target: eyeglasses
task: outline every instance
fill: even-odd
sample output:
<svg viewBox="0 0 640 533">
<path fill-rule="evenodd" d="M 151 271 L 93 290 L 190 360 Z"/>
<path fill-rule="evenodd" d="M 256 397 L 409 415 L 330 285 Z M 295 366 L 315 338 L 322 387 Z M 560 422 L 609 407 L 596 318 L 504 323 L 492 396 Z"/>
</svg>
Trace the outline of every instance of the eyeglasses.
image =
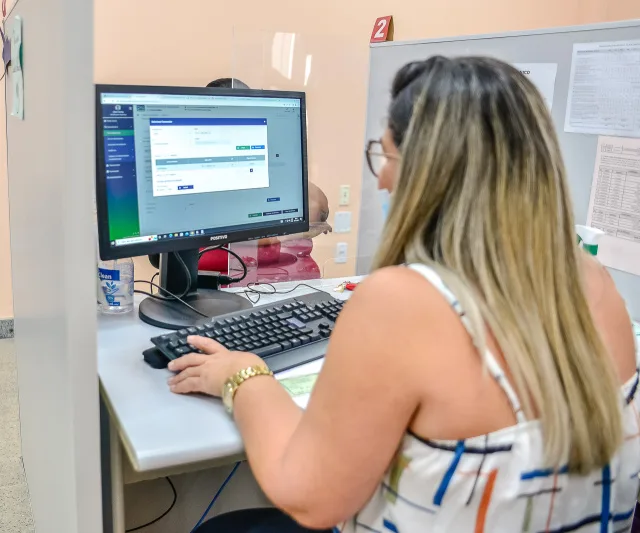
<svg viewBox="0 0 640 533">
<path fill-rule="evenodd" d="M 400 156 L 385 153 L 382 144 L 381 140 L 369 140 L 365 152 L 367 163 L 370 171 L 374 177 L 378 178 L 381 171 L 389 159 L 390 160 L 399 160 Z"/>
</svg>

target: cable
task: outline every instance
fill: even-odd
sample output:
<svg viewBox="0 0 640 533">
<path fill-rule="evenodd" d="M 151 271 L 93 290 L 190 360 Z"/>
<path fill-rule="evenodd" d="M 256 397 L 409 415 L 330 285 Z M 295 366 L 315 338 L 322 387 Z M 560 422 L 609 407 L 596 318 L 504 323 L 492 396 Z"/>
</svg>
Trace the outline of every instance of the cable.
<svg viewBox="0 0 640 533">
<path fill-rule="evenodd" d="M 186 275 L 187 281 L 186 287 L 183 292 L 178 298 L 183 298 L 189 293 L 191 289 L 192 281 L 191 273 L 183 258 L 177 253 L 173 252 L 173 254 L 182 267 Z"/>
<path fill-rule="evenodd" d="M 290 289 L 278 291 L 273 284 L 269 283 L 252 282 L 248 284 L 244 291 L 245 297 L 254 305 L 258 303 L 262 295 L 289 294 L 301 287 L 306 287 L 318 292 L 322 292 L 328 294 L 333 297 L 331 293 L 322 289 L 313 286 L 306 283 L 300 283 Z M 260 285 L 270 287 L 271 291 L 263 291 L 255 288 Z M 253 298 L 249 296 L 250 293 L 257 294 L 258 298 L 254 300 Z"/>
<path fill-rule="evenodd" d="M 234 283 L 238 283 L 242 281 L 247 277 L 248 273 L 247 265 L 243 259 L 235 252 L 229 248 L 222 246 L 213 246 L 202 249 L 199 253 L 199 259 L 208 252 L 218 250 L 222 250 L 226 252 L 236 258 L 240 264 L 243 270 L 243 275 L 239 278 L 233 278 L 229 276 L 220 275 L 219 278 L 220 284 L 227 285 Z"/>
<path fill-rule="evenodd" d="M 218 490 L 207 508 L 203 514 L 200 519 L 191 531 L 193 533 L 201 526 L 204 521 L 219 497 L 227 485 L 233 477 L 240 466 L 241 462 L 237 462 L 231 471 Z"/>
<path fill-rule="evenodd" d="M 178 496 L 176 489 L 173 483 L 169 477 L 164 478 L 169 484 L 173 493 L 173 500 L 171 504 L 167 510 L 157 518 L 143 525 L 132 528 L 125 531 L 127 533 L 135 532 L 148 527 L 160 521 L 172 511 L 176 504 Z"/>
<path fill-rule="evenodd" d="M 158 289 L 158 290 L 168 294 L 171 298 L 164 297 L 158 294 L 155 294 L 145 291 L 135 289 L 134 292 L 138 294 L 142 294 L 161 301 L 171 301 L 175 300 L 179 302 L 201 316 L 205 318 L 212 318 L 198 310 L 185 301 L 180 297 L 177 296 L 166 289 L 155 283 L 147 280 L 134 280 L 134 283 L 139 283 L 148 284 Z"/>
<path fill-rule="evenodd" d="M 159 275 L 159 272 L 157 272 L 152 276 L 151 280 L 152 284 Z M 153 286 L 152 288 L 152 293 L 153 291 Z"/>
</svg>

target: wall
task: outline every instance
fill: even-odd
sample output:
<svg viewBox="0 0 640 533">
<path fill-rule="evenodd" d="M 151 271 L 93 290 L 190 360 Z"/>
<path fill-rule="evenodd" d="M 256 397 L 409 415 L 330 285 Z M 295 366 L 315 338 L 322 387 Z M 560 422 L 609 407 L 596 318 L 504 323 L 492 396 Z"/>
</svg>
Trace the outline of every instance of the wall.
<svg viewBox="0 0 640 533">
<path fill-rule="evenodd" d="M 273 0 L 267 3 L 257 2 L 249 9 L 246 3 L 225 3 L 202 0 L 185 0 L 178 4 L 155 0 L 95 0 L 95 77 L 97 82 L 193 85 L 205 85 L 210 79 L 234 71 L 232 55 L 234 24 L 239 24 L 236 41 L 243 41 L 249 29 L 295 31 L 313 35 L 327 35 L 326 46 L 335 51 L 335 57 L 347 56 L 355 70 L 346 81 L 328 72 L 320 72 L 327 84 L 339 86 L 349 103 L 351 111 L 326 133 L 333 146 L 341 147 L 339 154 L 346 159 L 338 178 L 352 185 L 352 209 L 356 214 L 361 160 L 360 152 L 363 139 L 369 36 L 375 17 L 393 13 L 395 22 L 395 41 L 452 35 L 521 30 L 530 28 L 602 22 L 640 17 L 640 4 L 635 0 L 561 0 L 520 1 L 516 4 L 511 0 L 453 0 L 447 3 L 430 1 L 392 2 L 385 0 L 327 0 L 294 8 L 285 0 Z M 6 148 L 4 124 L 0 124 L 0 318 L 12 316 L 12 309 L 6 166 Z M 337 209 L 337 180 L 331 180 L 329 194 L 333 212 Z M 322 239 L 322 246 L 331 251 L 339 239 L 336 235 Z M 145 261 L 137 261 L 142 268 L 140 275 L 147 275 L 150 269 Z M 350 44 L 348 51 L 330 43 L 331 37 L 337 44 Z M 353 244 L 357 229 L 355 225 L 348 240 Z"/>
<path fill-rule="evenodd" d="M 14 11 L 23 21 L 24 120 L 8 118 L 8 166 L 16 350 L 23 458 L 36 530 L 40 533 L 97 533 L 102 530 L 101 512 L 100 458 L 95 297 L 95 251 L 93 224 L 93 177 L 95 170 L 95 149 L 90 132 L 94 130 L 93 51 L 93 3 L 86 0 L 19 0 Z M 10 36 L 18 19 L 12 16 L 5 27 Z"/>
<path fill-rule="evenodd" d="M 4 113 L 1 113 L 0 120 L 0 319 L 13 317 L 13 306 L 11 276 L 10 243 L 9 230 L 9 212 L 8 193 L 6 141 L 6 118 Z M 4 108 L 5 85 L 4 80 L 0 83 L 0 109 Z"/>
<path fill-rule="evenodd" d="M 322 236 L 315 240 L 314 256 L 327 277 L 352 273 L 356 251 L 364 127 L 369 36 L 376 16 L 394 14 L 395 40 L 515 30 L 539 27 L 571 25 L 640 17 L 640 4 L 635 0 L 562 0 L 514 1 L 510 0 L 454 0 L 448 3 L 407 1 L 393 3 L 386 0 L 330 0 L 292 4 L 286 0 L 231 2 L 212 2 L 205 0 L 184 0 L 177 6 L 164 0 L 96 0 L 96 78 L 97 82 L 192 85 L 201 86 L 216 77 L 232 74 L 257 87 L 305 89 L 308 93 L 310 178 L 324 190 L 329 199 L 332 213 L 338 210 L 339 189 L 344 183 L 351 186 L 352 203 L 348 208 L 354 216 L 351 234 Z M 308 84 L 303 83 L 304 60 L 295 59 L 293 80 L 277 79 L 270 64 L 273 32 L 297 32 L 295 55 L 314 57 Z M 331 262 L 337 242 L 348 242 L 350 260 L 345 271 Z M 138 259 L 138 277 L 149 277 L 151 273 L 146 259 Z"/>
</svg>

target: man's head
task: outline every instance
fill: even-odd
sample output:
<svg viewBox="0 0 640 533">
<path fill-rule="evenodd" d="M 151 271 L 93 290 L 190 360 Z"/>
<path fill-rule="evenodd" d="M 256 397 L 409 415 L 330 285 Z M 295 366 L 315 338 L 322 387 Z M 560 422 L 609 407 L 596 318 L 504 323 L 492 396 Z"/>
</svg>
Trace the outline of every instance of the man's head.
<svg viewBox="0 0 640 533">
<path fill-rule="evenodd" d="M 233 78 L 219 78 L 207 84 L 207 87 L 211 88 L 246 89 L 251 88 L 243 82 L 237 79 Z"/>
</svg>

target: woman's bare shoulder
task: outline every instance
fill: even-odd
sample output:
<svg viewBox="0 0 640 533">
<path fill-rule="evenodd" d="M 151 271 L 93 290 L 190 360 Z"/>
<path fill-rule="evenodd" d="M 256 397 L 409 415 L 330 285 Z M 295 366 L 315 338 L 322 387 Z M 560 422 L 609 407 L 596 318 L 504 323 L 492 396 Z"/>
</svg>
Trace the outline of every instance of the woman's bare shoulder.
<svg viewBox="0 0 640 533">
<path fill-rule="evenodd" d="M 583 276 L 586 296 L 594 321 L 617 368 L 620 379 L 622 383 L 632 377 L 636 369 L 636 352 L 634 334 L 631 320 L 624 301 L 617 288 L 613 279 L 607 269 L 591 256 L 584 254 L 582 260 Z"/>
</svg>

